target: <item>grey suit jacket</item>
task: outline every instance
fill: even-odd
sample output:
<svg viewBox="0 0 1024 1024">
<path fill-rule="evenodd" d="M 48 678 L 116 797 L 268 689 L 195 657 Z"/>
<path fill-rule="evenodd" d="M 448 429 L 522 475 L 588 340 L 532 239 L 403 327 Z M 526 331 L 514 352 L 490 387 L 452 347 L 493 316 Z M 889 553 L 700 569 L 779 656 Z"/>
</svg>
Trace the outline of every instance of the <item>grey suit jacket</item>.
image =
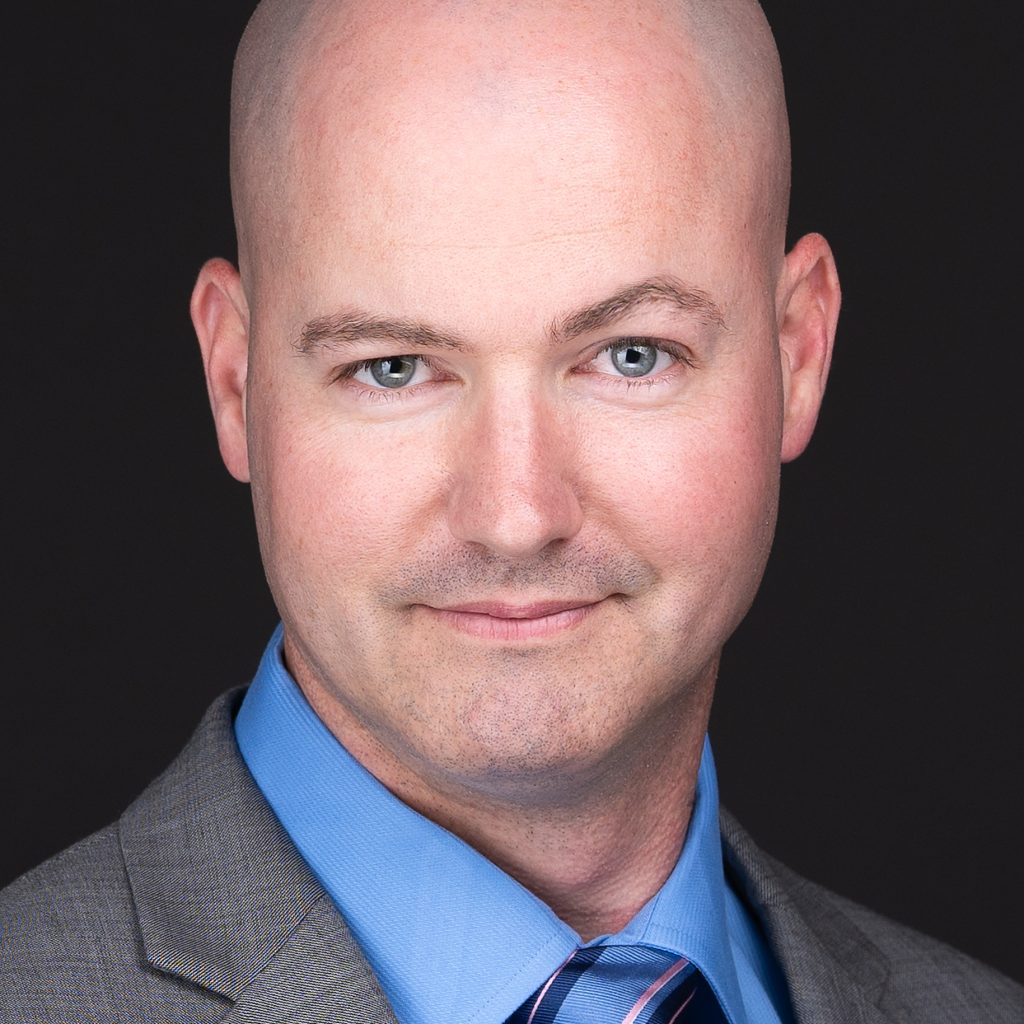
<svg viewBox="0 0 1024 1024">
<path fill-rule="evenodd" d="M 120 1024 L 288 1022 L 292 1024 L 395 1023 L 393 1012 L 340 914 L 307 868 L 256 787 L 236 748 L 231 722 L 241 691 L 232 691 L 214 704 L 181 756 L 128 809 L 121 819 L 22 877 L 0 895 L 0 1023 L 5 1024 Z M 890 922 L 799 877 L 761 853 L 732 818 L 723 815 L 722 828 L 728 868 L 764 928 L 786 976 L 799 1024 L 836 1024 L 1024 1022 L 1024 988 L 945 946 Z"/>
</svg>

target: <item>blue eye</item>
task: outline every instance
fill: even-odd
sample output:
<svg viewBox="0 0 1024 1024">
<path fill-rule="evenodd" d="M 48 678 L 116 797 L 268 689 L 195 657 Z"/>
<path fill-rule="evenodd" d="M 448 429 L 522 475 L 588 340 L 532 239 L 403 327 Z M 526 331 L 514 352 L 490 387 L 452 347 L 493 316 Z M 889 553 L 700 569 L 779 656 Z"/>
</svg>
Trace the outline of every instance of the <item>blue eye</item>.
<svg viewBox="0 0 1024 1024">
<path fill-rule="evenodd" d="M 409 383 L 415 374 L 417 367 L 417 361 L 414 357 L 400 356 L 370 361 L 368 368 L 373 379 L 383 387 L 392 388 L 399 388 Z"/>
<path fill-rule="evenodd" d="M 654 369 L 658 361 L 659 350 L 652 345 L 640 343 L 635 341 L 628 341 L 619 343 L 610 347 L 609 354 L 613 365 L 622 375 L 633 378 L 646 376 Z"/>
</svg>

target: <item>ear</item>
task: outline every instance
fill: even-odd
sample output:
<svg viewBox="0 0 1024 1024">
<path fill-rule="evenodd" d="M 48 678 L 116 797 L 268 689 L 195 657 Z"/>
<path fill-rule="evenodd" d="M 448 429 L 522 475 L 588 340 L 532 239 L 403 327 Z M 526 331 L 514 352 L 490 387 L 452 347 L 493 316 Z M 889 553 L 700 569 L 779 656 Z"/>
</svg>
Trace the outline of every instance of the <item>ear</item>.
<svg viewBox="0 0 1024 1024">
<path fill-rule="evenodd" d="M 808 444 L 816 422 L 827 380 L 841 301 L 841 295 L 836 266 L 830 247 L 822 235 L 810 234 L 801 238 L 785 258 L 776 299 L 784 401 L 784 415 L 781 454 L 782 462 L 788 462 L 800 455 Z"/>
<path fill-rule="evenodd" d="M 249 478 L 246 427 L 246 386 L 248 367 L 248 306 L 237 269 L 224 259 L 212 259 L 201 268 L 191 299 L 191 316 L 201 349 L 209 397 L 215 423 L 221 455 L 228 470 L 238 481 L 247 482 Z"/>
</svg>

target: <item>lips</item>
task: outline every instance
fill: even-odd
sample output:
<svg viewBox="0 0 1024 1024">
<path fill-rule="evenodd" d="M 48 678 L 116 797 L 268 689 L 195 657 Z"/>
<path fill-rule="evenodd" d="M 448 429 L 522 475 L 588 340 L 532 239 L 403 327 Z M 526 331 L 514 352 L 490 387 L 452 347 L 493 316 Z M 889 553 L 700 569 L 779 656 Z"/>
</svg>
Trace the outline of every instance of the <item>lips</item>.
<svg viewBox="0 0 1024 1024">
<path fill-rule="evenodd" d="M 438 610 L 460 613 L 479 614 L 502 619 L 531 619 L 542 618 L 563 612 L 583 608 L 596 603 L 596 600 L 585 599 L 581 600 L 550 600 L 519 604 L 489 601 L 471 602 L 443 608 Z"/>
<path fill-rule="evenodd" d="M 552 636 L 578 626 L 597 608 L 601 600 L 555 599 L 518 604 L 495 601 L 468 602 L 445 608 L 429 608 L 430 612 L 440 621 L 462 633 L 484 639 L 506 642 L 522 641 Z"/>
</svg>

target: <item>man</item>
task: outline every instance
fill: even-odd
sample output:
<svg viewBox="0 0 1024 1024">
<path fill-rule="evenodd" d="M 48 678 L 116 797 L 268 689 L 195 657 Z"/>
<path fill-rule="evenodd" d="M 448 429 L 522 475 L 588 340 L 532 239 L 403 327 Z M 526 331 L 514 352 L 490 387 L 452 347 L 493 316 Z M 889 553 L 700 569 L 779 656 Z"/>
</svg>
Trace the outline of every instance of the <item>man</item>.
<svg viewBox="0 0 1024 1024">
<path fill-rule="evenodd" d="M 233 476 L 251 482 L 265 568 L 282 620 L 250 691 L 219 700 L 182 756 L 115 824 L 19 881 L 3 894 L 0 1020 L 447 1020 L 1010 1021 L 1024 1018 L 1021 989 L 961 955 L 816 888 L 764 857 L 727 815 L 718 834 L 714 769 L 705 733 L 721 647 L 754 598 L 775 523 L 779 466 L 807 445 L 824 391 L 840 298 L 826 241 L 812 234 L 783 251 L 789 176 L 785 108 L 773 42 L 753 3 L 345 3 L 269 1 L 257 10 L 239 50 L 232 95 L 232 174 L 240 269 L 216 259 L 202 268 L 192 303 L 222 455 Z"/>
</svg>

